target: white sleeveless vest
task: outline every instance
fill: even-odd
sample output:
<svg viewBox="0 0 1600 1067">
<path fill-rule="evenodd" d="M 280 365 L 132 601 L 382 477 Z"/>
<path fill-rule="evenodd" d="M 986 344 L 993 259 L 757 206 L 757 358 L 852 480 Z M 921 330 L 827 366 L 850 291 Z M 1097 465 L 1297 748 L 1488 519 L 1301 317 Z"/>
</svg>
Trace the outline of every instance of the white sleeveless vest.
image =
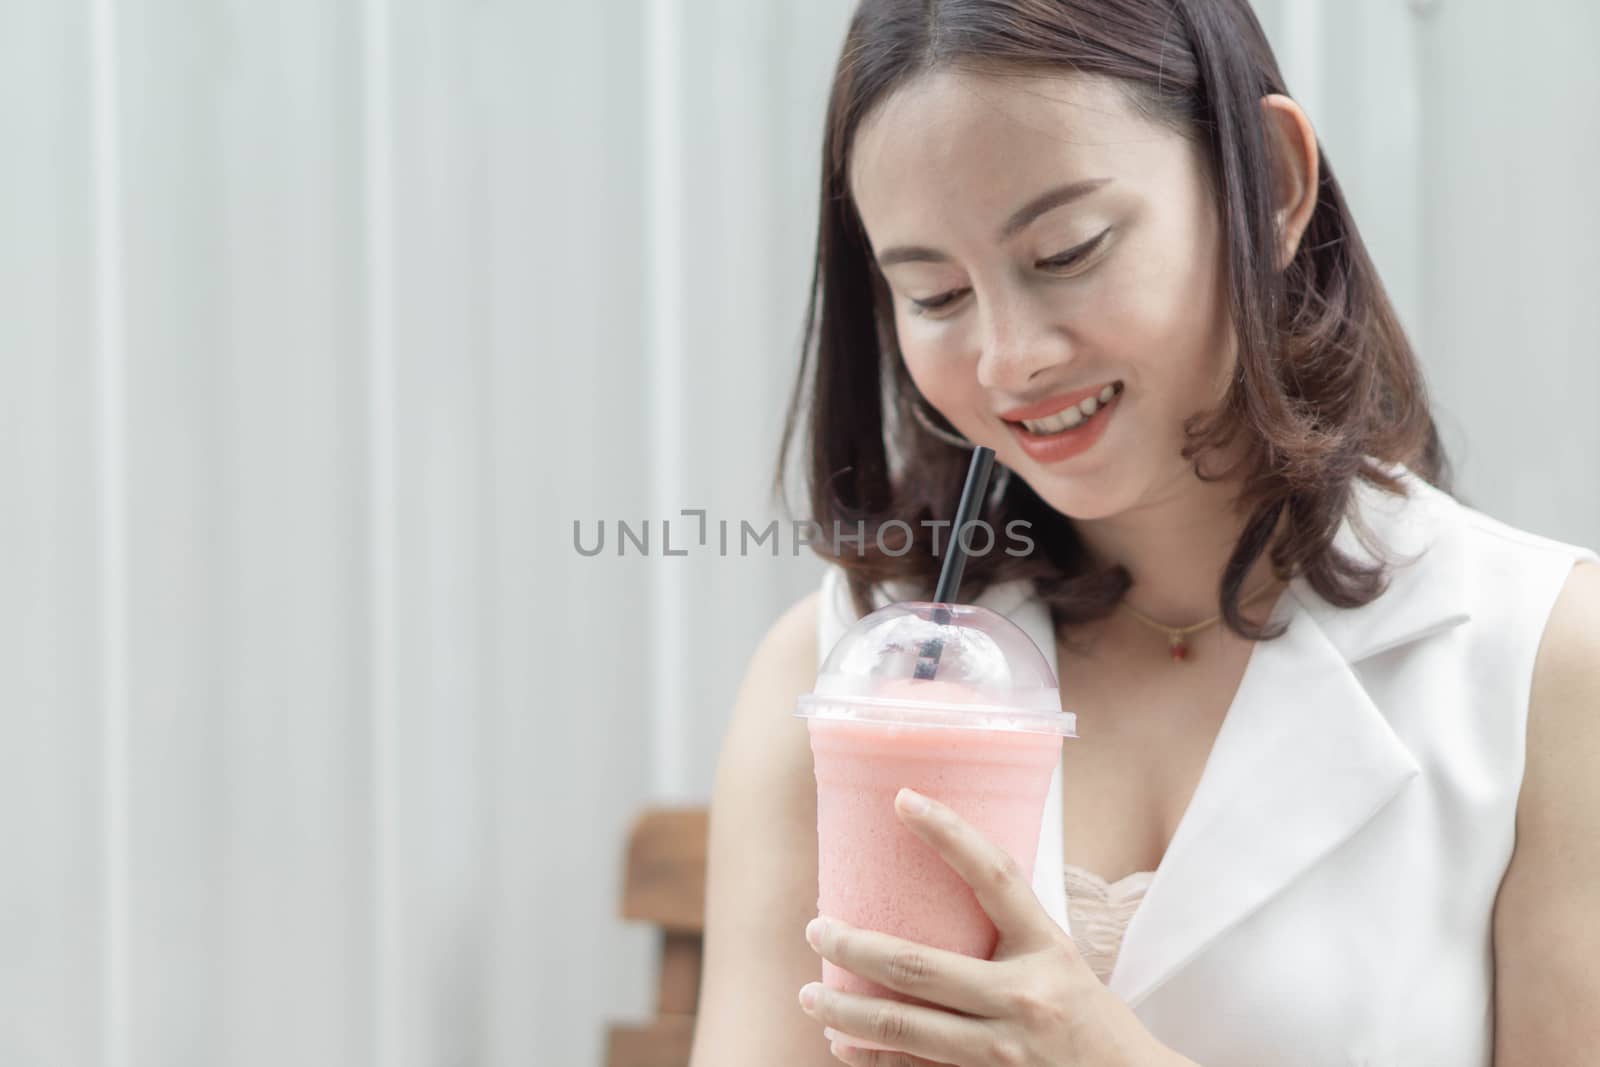
<svg viewBox="0 0 1600 1067">
<path fill-rule="evenodd" d="M 1574 563 L 1594 554 L 1508 528 L 1408 476 L 1409 499 L 1393 498 L 1365 486 L 1356 492 L 1360 515 L 1388 559 L 1399 560 L 1385 594 L 1364 607 L 1342 611 L 1325 603 L 1302 578 L 1293 581 L 1272 616 L 1289 624 L 1281 638 L 1256 644 L 1191 801 L 1127 932 L 1109 983 L 1160 1041 L 1208 1067 L 1362 1065 L 1488 1067 L 1493 1055 L 1492 909 L 1512 851 L 1532 668 L 1548 615 Z M 1066 929 L 1059 763 L 1045 809 L 1032 885 L 1044 908 Z M 1012 618 L 1052 657 L 1056 643 L 1047 610 L 1024 582 L 991 587 L 977 602 Z M 840 570 L 827 570 L 819 610 L 819 651 L 824 655 L 856 617 Z M 1339 545 L 1364 554 L 1347 521 Z M 1071 678 L 1061 687 L 1070 711 Z"/>
</svg>

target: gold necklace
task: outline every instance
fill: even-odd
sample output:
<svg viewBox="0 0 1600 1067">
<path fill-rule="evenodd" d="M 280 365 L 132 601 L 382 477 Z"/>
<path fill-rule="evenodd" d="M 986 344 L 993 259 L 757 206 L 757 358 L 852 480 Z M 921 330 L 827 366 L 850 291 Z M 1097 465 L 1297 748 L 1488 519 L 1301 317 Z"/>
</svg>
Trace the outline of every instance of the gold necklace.
<svg viewBox="0 0 1600 1067">
<path fill-rule="evenodd" d="M 1189 637 L 1220 622 L 1223 616 L 1219 614 L 1197 623 L 1179 627 L 1175 627 L 1162 623 L 1139 611 L 1123 600 L 1119 604 L 1139 622 L 1147 627 L 1167 636 L 1171 659 L 1175 662 L 1187 661 L 1190 650 Z M 1265 584 L 1238 602 L 1241 608 L 1258 599 L 1272 587 L 1277 579 L 1269 579 Z"/>
</svg>

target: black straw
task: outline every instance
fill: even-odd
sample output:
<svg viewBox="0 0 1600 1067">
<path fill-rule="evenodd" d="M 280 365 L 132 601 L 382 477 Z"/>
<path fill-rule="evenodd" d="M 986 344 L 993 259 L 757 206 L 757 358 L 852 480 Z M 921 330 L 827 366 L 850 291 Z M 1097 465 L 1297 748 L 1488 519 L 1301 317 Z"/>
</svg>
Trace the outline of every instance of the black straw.
<svg viewBox="0 0 1600 1067">
<path fill-rule="evenodd" d="M 952 616 L 946 606 L 955 603 L 968 554 L 962 536 L 981 511 L 993 464 L 994 451 L 986 446 L 977 446 L 974 451 L 952 526 L 951 540 L 934 593 L 934 621 L 940 626 L 947 624 Z M 935 678 L 944 640 L 936 638 L 922 643 L 913 677 L 923 680 Z"/>
<path fill-rule="evenodd" d="M 977 446 L 974 451 L 958 506 L 949 547 L 934 594 L 934 603 L 949 604 L 955 602 L 968 554 L 962 538 L 965 528 L 976 519 L 981 509 L 993 464 L 994 452 L 989 447 Z"/>
</svg>

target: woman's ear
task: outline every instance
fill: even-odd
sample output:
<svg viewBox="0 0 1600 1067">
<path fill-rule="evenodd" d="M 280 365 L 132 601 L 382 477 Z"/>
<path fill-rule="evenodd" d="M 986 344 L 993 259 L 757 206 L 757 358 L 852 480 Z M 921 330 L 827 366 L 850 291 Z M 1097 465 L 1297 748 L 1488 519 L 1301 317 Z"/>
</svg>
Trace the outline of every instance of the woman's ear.
<svg viewBox="0 0 1600 1067">
<path fill-rule="evenodd" d="M 1293 258 L 1316 205 L 1319 169 L 1319 153 L 1315 133 L 1304 111 L 1288 96 L 1273 94 L 1262 98 L 1261 105 L 1267 144 L 1272 168 L 1272 190 L 1275 228 L 1277 236 L 1277 268 L 1282 271 Z"/>
</svg>

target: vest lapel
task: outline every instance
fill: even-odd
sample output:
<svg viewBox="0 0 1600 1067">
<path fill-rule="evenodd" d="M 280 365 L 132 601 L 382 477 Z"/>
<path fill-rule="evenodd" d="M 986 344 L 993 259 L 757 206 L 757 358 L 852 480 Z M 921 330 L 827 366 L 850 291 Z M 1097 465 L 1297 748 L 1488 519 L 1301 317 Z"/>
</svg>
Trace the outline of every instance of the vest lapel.
<svg viewBox="0 0 1600 1067">
<path fill-rule="evenodd" d="M 1291 593 L 1280 600 L 1278 613 L 1290 623 L 1282 638 L 1257 644 L 1233 704 L 1221 727 L 1194 796 L 1127 931 L 1109 986 L 1135 1006 L 1175 972 L 1360 829 L 1418 773 L 1418 766 L 1370 699 L 1345 660 Z"/>
<path fill-rule="evenodd" d="M 1281 638 L 1257 643 L 1191 801 L 1128 931 L 1108 985 L 1135 1007 L 1189 962 L 1360 830 L 1419 773 L 1419 766 L 1364 687 L 1355 669 L 1356 662 L 1467 621 L 1465 571 L 1450 524 L 1436 522 L 1438 510 L 1454 503 L 1420 482 L 1411 482 L 1412 500 L 1401 512 L 1368 494 L 1361 509 L 1376 540 L 1401 557 L 1385 594 L 1363 608 L 1342 610 L 1327 605 L 1302 578 L 1293 581 L 1274 609 L 1273 620 L 1288 624 Z M 1347 524 L 1340 536 L 1341 548 L 1365 555 Z"/>
</svg>

